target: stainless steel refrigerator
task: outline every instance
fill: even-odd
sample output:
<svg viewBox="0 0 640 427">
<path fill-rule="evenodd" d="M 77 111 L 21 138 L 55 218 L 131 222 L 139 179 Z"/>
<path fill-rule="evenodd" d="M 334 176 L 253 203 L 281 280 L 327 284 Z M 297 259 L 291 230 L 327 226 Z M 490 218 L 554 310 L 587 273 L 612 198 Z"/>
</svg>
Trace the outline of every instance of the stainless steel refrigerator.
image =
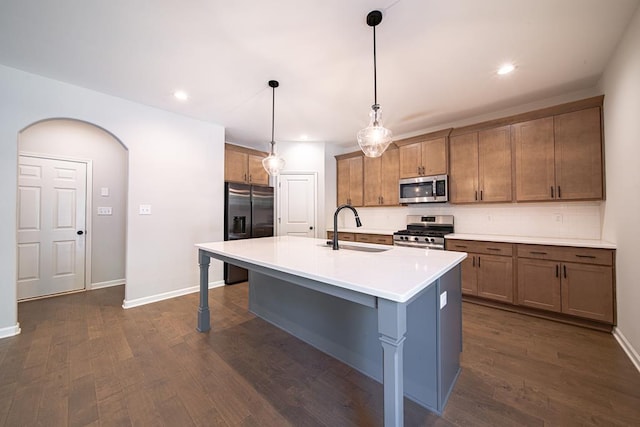
<svg viewBox="0 0 640 427">
<path fill-rule="evenodd" d="M 224 241 L 233 240 L 274 236 L 274 193 L 272 187 L 257 186 L 225 182 L 225 211 L 224 218 L 225 224 Z M 248 270 L 225 263 L 224 268 L 224 276 L 225 284 L 232 284 L 246 281 L 248 277 Z"/>
</svg>

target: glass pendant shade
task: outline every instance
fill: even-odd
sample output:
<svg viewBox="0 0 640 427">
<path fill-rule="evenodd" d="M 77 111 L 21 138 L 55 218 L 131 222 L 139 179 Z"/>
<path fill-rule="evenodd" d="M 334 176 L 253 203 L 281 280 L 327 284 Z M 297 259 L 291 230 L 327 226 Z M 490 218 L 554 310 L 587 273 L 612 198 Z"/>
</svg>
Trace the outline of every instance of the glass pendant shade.
<svg viewBox="0 0 640 427">
<path fill-rule="evenodd" d="M 366 157 L 380 157 L 388 147 L 392 141 L 392 132 L 382 125 L 381 112 L 380 105 L 374 104 L 370 113 L 370 122 L 368 126 L 357 133 L 357 140 L 359 145 Z"/>
<path fill-rule="evenodd" d="M 277 176 L 284 169 L 285 165 L 285 160 L 281 157 L 276 154 L 272 151 L 267 158 L 262 159 L 262 164 L 264 168 L 270 176 Z"/>
</svg>

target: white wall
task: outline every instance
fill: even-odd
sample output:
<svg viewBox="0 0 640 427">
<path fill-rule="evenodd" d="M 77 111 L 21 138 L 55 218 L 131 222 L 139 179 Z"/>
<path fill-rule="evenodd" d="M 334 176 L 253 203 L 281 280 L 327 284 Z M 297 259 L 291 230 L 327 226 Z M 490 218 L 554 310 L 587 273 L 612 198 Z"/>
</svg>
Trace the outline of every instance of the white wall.
<svg viewBox="0 0 640 427">
<path fill-rule="evenodd" d="M 637 258 L 640 253 L 640 169 L 639 165 L 640 153 L 640 8 L 639 6 L 616 51 L 605 70 L 600 85 L 605 94 L 604 112 L 606 155 L 607 200 L 604 206 L 603 237 L 617 243 L 617 299 L 618 331 L 624 338 L 639 364 L 640 342 L 640 264 Z"/>
<path fill-rule="evenodd" d="M 31 124 L 41 120 L 60 117 L 82 120 L 96 125 L 110 132 L 129 149 L 129 169 L 126 291 L 125 300 L 131 302 L 162 293 L 176 291 L 198 284 L 197 252 L 193 243 L 222 239 L 223 208 L 224 130 L 221 126 L 188 118 L 6 67 L 0 67 L 0 194 L 5 201 L 0 208 L 0 283 L 0 337 L 17 331 L 16 279 L 16 209 L 17 143 L 18 133 Z M 221 264 L 212 262 L 210 280 L 215 281 L 222 279 Z M 152 216 L 141 216 L 137 213 L 139 204 L 152 204 Z"/>
<path fill-rule="evenodd" d="M 92 188 L 87 189 L 91 195 L 92 205 L 89 210 L 91 228 L 87 230 L 87 238 L 91 243 L 91 282 L 88 287 L 100 286 L 106 283 L 124 283 L 125 273 L 126 241 L 127 156 L 127 150 L 113 135 L 93 125 L 81 121 L 64 119 L 56 119 L 42 121 L 23 130 L 19 136 L 19 152 L 24 152 L 84 160 L 91 160 L 92 168 Z M 107 216 L 97 216 L 97 208 L 99 207 L 112 207 L 112 214 Z M 109 188 L 109 196 L 101 196 L 101 188 Z"/>
</svg>

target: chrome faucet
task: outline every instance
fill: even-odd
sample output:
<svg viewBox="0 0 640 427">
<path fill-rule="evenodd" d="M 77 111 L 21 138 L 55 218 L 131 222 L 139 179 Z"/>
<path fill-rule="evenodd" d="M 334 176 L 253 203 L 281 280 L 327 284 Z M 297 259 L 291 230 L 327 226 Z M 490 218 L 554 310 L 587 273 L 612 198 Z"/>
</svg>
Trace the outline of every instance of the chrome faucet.
<svg viewBox="0 0 640 427">
<path fill-rule="evenodd" d="M 332 245 L 333 250 L 339 250 L 338 239 L 338 231 L 337 220 L 339 212 L 343 209 L 346 208 L 350 209 L 354 214 L 357 228 L 362 226 L 358 213 L 355 208 L 347 204 L 342 205 L 338 206 L 334 214 L 333 235 L 333 247 Z"/>
</svg>

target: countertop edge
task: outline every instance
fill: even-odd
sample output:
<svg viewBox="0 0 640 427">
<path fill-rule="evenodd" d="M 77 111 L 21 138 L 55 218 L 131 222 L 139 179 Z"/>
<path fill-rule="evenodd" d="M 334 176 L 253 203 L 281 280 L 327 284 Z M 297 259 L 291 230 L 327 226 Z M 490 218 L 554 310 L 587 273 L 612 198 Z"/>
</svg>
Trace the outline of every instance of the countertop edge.
<svg viewBox="0 0 640 427">
<path fill-rule="evenodd" d="M 473 234 L 453 233 L 445 236 L 445 239 L 472 240 L 481 241 L 488 241 L 508 243 L 531 244 L 554 246 L 563 246 L 589 248 L 608 249 L 617 249 L 614 243 L 602 240 L 592 239 L 553 238 L 545 237 L 511 236 L 513 235 L 491 235 Z"/>
</svg>

